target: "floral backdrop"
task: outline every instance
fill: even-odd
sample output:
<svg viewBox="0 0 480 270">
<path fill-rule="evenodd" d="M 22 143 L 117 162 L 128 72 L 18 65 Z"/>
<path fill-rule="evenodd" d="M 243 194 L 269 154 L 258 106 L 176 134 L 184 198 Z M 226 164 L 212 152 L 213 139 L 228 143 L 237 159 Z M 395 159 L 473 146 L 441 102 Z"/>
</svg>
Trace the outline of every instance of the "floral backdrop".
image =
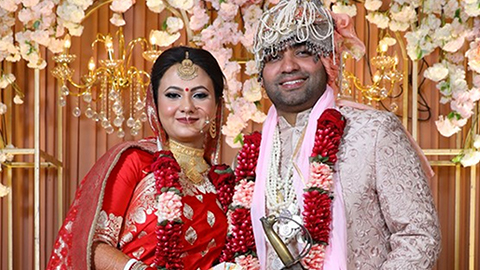
<svg viewBox="0 0 480 270">
<path fill-rule="evenodd" d="M 390 1 L 372 0 L 356 1 L 350 0 L 326 1 L 333 12 L 357 16 L 357 9 L 366 9 L 366 21 L 387 33 L 400 32 L 406 39 L 408 55 L 411 61 L 420 61 L 434 52 L 440 55 L 420 76 L 434 82 L 442 95 L 440 103 L 450 105 L 450 111 L 444 115 L 436 116 L 436 124 L 439 132 L 448 138 L 465 128 L 468 132 L 464 144 L 464 152 L 453 160 L 469 167 L 480 162 L 480 136 L 478 132 L 478 103 L 480 96 L 480 0 L 394 0 Z M 276 4 L 279 0 L 145 0 L 146 4 L 152 12 L 167 14 L 162 28 L 150 32 L 159 47 L 169 47 L 185 33 L 190 42 L 212 52 L 223 68 L 228 84 L 228 90 L 224 96 L 229 113 L 223 130 L 228 144 L 234 147 L 241 146 L 242 132 L 251 121 L 261 123 L 266 118 L 259 102 L 265 97 L 256 76 L 258 72 L 252 57 L 239 61 L 233 57 L 234 48 L 241 47 L 251 52 L 256 27 L 263 9 Z M 44 69 L 47 63 L 40 52 L 42 46 L 54 53 L 60 53 L 63 48 L 63 38 L 66 33 L 75 36 L 82 35 L 83 30 L 82 22 L 88 10 L 95 4 L 93 0 L 0 0 L 0 62 L 16 62 L 23 58 L 30 68 Z M 113 15 L 109 21 L 117 27 L 126 24 L 122 15 L 135 4 L 135 0 L 113 0 L 108 2 Z M 14 103 L 22 104 L 23 92 L 15 85 L 15 74 L 10 74 L 0 69 L 0 90 L 12 85 L 16 93 Z M 0 114 L 4 114 L 8 108 L 0 101 Z M 19 21 L 23 27 L 18 27 Z"/>
</svg>

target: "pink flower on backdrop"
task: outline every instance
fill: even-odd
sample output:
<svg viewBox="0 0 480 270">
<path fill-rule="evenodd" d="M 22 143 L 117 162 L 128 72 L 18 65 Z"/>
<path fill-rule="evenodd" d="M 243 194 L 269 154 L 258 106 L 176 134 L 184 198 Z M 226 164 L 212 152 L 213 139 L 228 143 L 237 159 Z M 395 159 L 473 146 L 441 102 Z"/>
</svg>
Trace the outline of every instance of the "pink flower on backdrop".
<svg viewBox="0 0 480 270">
<path fill-rule="evenodd" d="M 436 127 L 437 125 L 437 129 L 443 136 L 448 137 L 450 137 L 451 136 L 461 130 L 460 129 L 460 128 L 452 122 L 452 120 L 448 118 L 446 118 L 442 115 L 440 115 L 439 118 L 439 120 L 435 121 Z"/>
<path fill-rule="evenodd" d="M 31 7 L 36 5 L 41 1 L 39 0 L 23 0 L 22 3 L 24 7 Z"/>
<path fill-rule="evenodd" d="M 463 102 L 455 100 L 452 100 L 452 101 L 450 104 L 451 109 L 457 112 L 461 115 L 462 118 L 464 118 L 468 119 L 473 113 L 473 109 L 475 105 L 471 100 L 468 100 Z"/>
<path fill-rule="evenodd" d="M 238 10 L 238 6 L 232 3 L 228 3 L 224 2 L 220 4 L 219 16 L 221 16 L 225 21 L 229 21 L 234 19 L 237 14 Z"/>
<path fill-rule="evenodd" d="M 208 23 L 210 18 L 207 14 L 205 9 L 199 6 L 195 6 L 193 9 L 193 14 L 191 18 L 190 19 L 189 25 L 192 30 L 197 31 L 201 29 Z"/>
</svg>

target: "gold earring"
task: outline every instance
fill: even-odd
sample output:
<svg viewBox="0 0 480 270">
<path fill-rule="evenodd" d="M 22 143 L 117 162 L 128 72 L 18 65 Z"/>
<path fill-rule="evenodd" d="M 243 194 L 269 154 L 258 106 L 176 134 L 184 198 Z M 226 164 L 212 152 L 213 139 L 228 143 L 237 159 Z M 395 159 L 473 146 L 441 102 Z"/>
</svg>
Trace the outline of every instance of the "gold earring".
<svg viewBox="0 0 480 270">
<path fill-rule="evenodd" d="M 214 121 L 212 121 L 209 128 L 209 132 L 211 137 L 214 138 L 216 137 L 216 122 Z"/>
</svg>

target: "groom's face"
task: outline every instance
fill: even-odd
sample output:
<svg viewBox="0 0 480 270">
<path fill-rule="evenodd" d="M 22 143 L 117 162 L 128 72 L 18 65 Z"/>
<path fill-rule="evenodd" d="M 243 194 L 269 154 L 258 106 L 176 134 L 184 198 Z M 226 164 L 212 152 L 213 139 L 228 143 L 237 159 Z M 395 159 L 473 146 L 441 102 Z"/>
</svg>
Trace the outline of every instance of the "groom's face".
<svg viewBox="0 0 480 270">
<path fill-rule="evenodd" d="M 278 52 L 275 56 L 267 57 L 265 63 L 262 73 L 262 82 L 267 94 L 278 110 L 283 112 L 296 113 L 306 110 L 314 106 L 316 102 L 323 94 L 326 88 L 327 75 L 324 67 L 318 56 L 309 52 L 304 44 L 299 44 L 288 48 L 284 51 Z"/>
</svg>

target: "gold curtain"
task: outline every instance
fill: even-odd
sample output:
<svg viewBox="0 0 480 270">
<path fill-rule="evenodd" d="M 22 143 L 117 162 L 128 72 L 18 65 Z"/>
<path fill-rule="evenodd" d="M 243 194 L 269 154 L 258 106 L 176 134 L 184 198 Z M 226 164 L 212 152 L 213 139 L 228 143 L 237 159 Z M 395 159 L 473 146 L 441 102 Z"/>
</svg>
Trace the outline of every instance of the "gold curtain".
<svg viewBox="0 0 480 270">
<path fill-rule="evenodd" d="M 107 135 L 101 126 L 83 115 L 79 118 L 72 116 L 72 110 L 79 101 L 70 95 L 66 108 L 57 107 L 57 102 L 59 87 L 50 72 L 55 64 L 51 59 L 52 54 L 44 49 L 43 54 L 48 61 L 47 69 L 40 71 L 40 148 L 63 162 L 63 199 L 64 208 L 59 212 L 57 207 L 58 195 L 57 168 L 42 168 L 40 178 L 40 251 L 39 268 L 44 270 L 59 226 L 58 220 L 63 218 L 74 197 L 76 188 L 96 160 L 111 147 L 123 140 L 138 139 L 152 134 L 146 124 L 138 136 L 134 137 L 127 133 L 126 138 L 120 139 L 115 134 Z M 480 267 L 479 214 L 471 222 L 470 215 L 474 208 L 479 209 L 480 186 L 479 165 L 474 172 L 471 168 L 462 168 L 444 164 L 440 166 L 434 165 L 435 176 L 430 183 L 439 214 L 442 232 L 442 252 L 436 267 L 437 270 L 469 269 L 469 260 L 474 260 L 475 267 Z M 12 219 L 13 225 L 13 269 L 36 269 L 34 263 L 34 198 L 33 189 L 34 173 L 33 168 L 13 168 L 11 177 L 12 181 L 11 192 L 13 215 Z M 34 71 L 27 68 L 25 62 L 21 62 L 8 66 L 16 76 L 18 85 L 25 93 L 25 101 L 23 105 L 11 105 L 7 114 L 7 126 L 11 127 L 10 143 L 19 148 L 34 148 Z M 89 58 L 105 52 L 96 49 L 92 51 L 91 44 L 97 33 L 115 33 L 117 29 L 108 22 L 112 12 L 105 5 L 84 21 L 84 32 L 82 36 L 72 38 L 71 53 L 77 55 L 77 59 L 71 66 L 75 71 L 74 81 L 80 81 L 79 71 L 85 73 Z M 412 131 L 412 125 L 418 125 L 419 134 L 418 141 L 422 149 L 459 149 L 458 137 L 444 138 L 437 132 L 434 122 L 437 116 L 448 111 L 447 106 L 439 104 L 440 95 L 433 82 L 425 81 L 421 89 L 426 102 L 431 108 L 431 117 L 428 121 L 408 122 L 408 129 Z M 147 38 L 151 29 L 160 29 L 164 19 L 148 10 L 143 0 L 138 2 L 125 15 L 126 24 L 124 31 L 126 41 L 142 36 Z M 0 240 L 1 244 L 0 253 L 1 270 L 8 270 L 7 196 L 0 199 Z M 378 39 L 378 30 L 367 23 L 361 9 L 355 20 L 357 33 L 361 39 L 368 42 L 368 55 L 373 57 Z M 355 75 L 365 82 L 371 82 L 366 62 L 362 61 L 347 66 Z M 223 144 L 221 160 L 229 165 L 232 161 L 236 151 Z M 428 159 L 438 164 L 451 159 L 454 155 L 429 155 Z M 150 71 L 151 64 L 136 56 L 134 63 L 137 67 Z M 470 233 L 473 229 L 477 234 L 473 242 L 475 250 L 474 256 L 470 259 Z M 15 156 L 15 161 L 34 162 L 31 155 Z M 1 92 L 3 101 L 12 98 L 11 88 Z M 8 169 L 3 169 L 0 181 L 5 184 L 8 177 Z M 58 122 L 56 118 L 57 110 L 61 110 L 62 121 Z M 249 130 L 260 129 L 261 125 L 251 125 Z M 244 53 L 236 49 L 235 56 L 242 57 Z M 477 195 L 475 201 L 471 202 L 471 194 Z M 266 113 L 269 102 L 265 101 L 264 108 Z M 432 54 L 427 61 L 438 57 Z M 185 40 L 180 40 L 176 44 L 185 44 Z M 396 113 L 402 117 L 401 107 Z M 426 118 L 426 113 L 422 112 L 420 118 Z M 58 145 L 59 139 L 63 139 L 63 144 Z M 476 171 L 475 179 L 470 175 Z M 409 119 L 411 119 L 412 113 L 410 108 Z M 477 187 L 471 192 L 472 185 Z M 61 127 L 61 136 L 57 131 Z M 57 153 L 61 149 L 61 154 Z"/>
</svg>

